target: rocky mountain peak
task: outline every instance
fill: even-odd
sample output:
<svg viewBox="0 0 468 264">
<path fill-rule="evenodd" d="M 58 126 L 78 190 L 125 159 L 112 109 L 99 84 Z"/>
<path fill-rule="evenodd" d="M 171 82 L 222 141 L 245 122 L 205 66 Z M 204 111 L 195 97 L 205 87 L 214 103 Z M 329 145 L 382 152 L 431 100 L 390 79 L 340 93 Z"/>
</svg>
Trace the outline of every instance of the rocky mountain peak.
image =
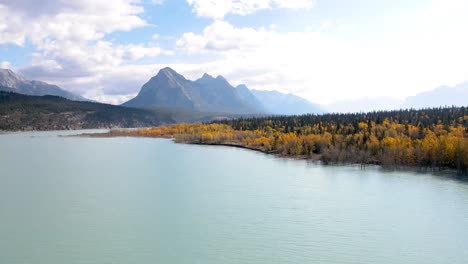
<svg viewBox="0 0 468 264">
<path fill-rule="evenodd" d="M 171 68 L 170 67 L 166 67 L 162 69 L 161 69 L 155 77 L 164 77 L 172 79 L 173 78 L 182 78 L 186 79 L 184 77 Z"/>
<path fill-rule="evenodd" d="M 162 68 L 159 72 L 159 73 L 166 74 L 174 75 L 179 74 L 176 71 L 169 67 L 164 67 L 166 68 Z"/>
<path fill-rule="evenodd" d="M 0 69 L 0 84 L 3 88 L 1 90 L 18 93 L 21 94 L 38 96 L 47 95 L 53 95 L 58 96 L 72 100 L 82 101 L 86 101 L 87 99 L 62 89 L 60 87 L 40 81 L 28 80 L 18 75 L 9 69 Z"/>
<path fill-rule="evenodd" d="M 17 88 L 18 84 L 21 82 L 27 81 L 25 79 L 15 74 L 12 70 L 8 69 L 0 69 L 0 85 L 1 85 L 12 88 Z"/>
<path fill-rule="evenodd" d="M 159 70 L 159 71 L 156 76 L 152 77 L 150 81 L 151 82 L 161 82 L 170 83 L 170 85 L 174 86 L 178 86 L 178 83 L 186 81 L 185 77 L 181 75 L 171 68 L 170 67 L 166 67 L 164 68 Z"/>
<path fill-rule="evenodd" d="M 223 76 L 219 75 L 216 77 L 216 80 L 224 81 L 227 82 L 227 81 Z"/>
<path fill-rule="evenodd" d="M 209 74 L 205 73 L 204 73 L 202 77 L 195 81 L 195 82 L 200 84 L 202 83 L 206 83 L 211 82 L 216 79 L 215 78 Z"/>
<path fill-rule="evenodd" d="M 201 79 L 214 79 L 214 77 L 207 73 L 204 73 Z"/>
<path fill-rule="evenodd" d="M 245 84 L 241 84 L 237 86 L 236 89 L 241 90 L 249 90 Z"/>
</svg>

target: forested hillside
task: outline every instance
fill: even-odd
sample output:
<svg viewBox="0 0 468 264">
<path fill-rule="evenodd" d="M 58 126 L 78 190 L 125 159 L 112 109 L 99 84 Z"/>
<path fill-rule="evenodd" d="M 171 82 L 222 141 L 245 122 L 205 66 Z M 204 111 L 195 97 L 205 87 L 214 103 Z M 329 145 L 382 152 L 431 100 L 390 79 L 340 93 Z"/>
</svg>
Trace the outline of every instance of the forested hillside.
<svg viewBox="0 0 468 264">
<path fill-rule="evenodd" d="M 157 113 L 153 111 L 143 110 L 90 102 L 81 102 L 68 100 L 57 96 L 30 96 L 13 93 L 4 92 L 0 92 L 0 130 L 12 131 L 21 130 L 57 130 L 72 129 L 95 128 L 130 127 L 136 127 L 153 126 L 176 122 L 167 114 Z"/>
</svg>

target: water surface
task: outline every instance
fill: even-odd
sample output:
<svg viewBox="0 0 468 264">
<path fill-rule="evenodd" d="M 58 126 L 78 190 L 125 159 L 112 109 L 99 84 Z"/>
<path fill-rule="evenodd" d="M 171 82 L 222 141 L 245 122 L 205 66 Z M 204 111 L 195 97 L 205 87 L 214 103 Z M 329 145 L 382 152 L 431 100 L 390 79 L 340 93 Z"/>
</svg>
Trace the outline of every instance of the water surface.
<svg viewBox="0 0 468 264">
<path fill-rule="evenodd" d="M 413 263 L 467 263 L 468 255 L 468 185 L 464 182 L 431 175 L 408 172 L 384 172 L 375 167 L 361 171 L 358 167 L 328 167 L 295 160 L 286 160 L 260 153 L 237 148 L 175 144 L 171 140 L 140 138 L 69 138 L 56 135 L 75 132 L 33 132 L 0 135 L 0 263 L 17 264 L 53 264 L 74 263 L 78 264 L 185 263 L 215 264 L 224 263 Z"/>
</svg>

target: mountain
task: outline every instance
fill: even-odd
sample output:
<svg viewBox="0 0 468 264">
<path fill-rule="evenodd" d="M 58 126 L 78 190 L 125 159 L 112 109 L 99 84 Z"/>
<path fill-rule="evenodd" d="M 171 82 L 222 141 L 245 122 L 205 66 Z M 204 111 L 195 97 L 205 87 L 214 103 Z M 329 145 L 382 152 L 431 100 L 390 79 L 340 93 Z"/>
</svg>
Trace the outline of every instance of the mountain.
<svg viewBox="0 0 468 264">
<path fill-rule="evenodd" d="M 224 77 L 218 76 L 215 78 L 205 73 L 202 78 L 195 81 L 199 86 L 201 91 L 200 95 L 205 101 L 208 109 L 212 107 L 211 111 L 239 112 L 242 113 L 259 113 L 264 112 L 264 109 L 254 101 L 250 100 L 246 94 L 230 85 Z"/>
<path fill-rule="evenodd" d="M 246 114 L 261 113 L 263 108 L 253 104 L 247 100 L 232 86 L 221 76 L 215 78 L 205 73 L 200 79 L 194 81 L 190 81 L 169 67 L 160 70 L 157 75 L 151 78 L 148 82 L 144 84 L 139 93 L 136 97 L 123 104 L 122 106 L 142 108 L 165 107 L 171 107 L 187 109 L 198 111 L 213 112 L 240 113 Z"/>
<path fill-rule="evenodd" d="M 381 97 L 373 98 L 365 97 L 352 100 L 346 100 L 334 102 L 323 106 L 328 112 L 337 113 L 348 113 L 369 112 L 383 110 L 387 110 L 387 111 L 400 109 L 403 101 L 398 99 L 387 97 Z"/>
<path fill-rule="evenodd" d="M 76 101 L 72 101 L 61 97 L 48 95 L 44 96 L 32 96 L 8 92 L 0 92 L 0 130 L 12 131 L 23 130 L 59 130 L 78 129 L 101 128 L 124 127 L 141 127 L 154 126 L 176 122 L 168 113 L 159 113 L 159 112 L 90 102 Z"/>
<path fill-rule="evenodd" d="M 192 81 L 187 80 L 181 75 L 169 68 L 164 68 L 155 76 L 151 78 L 148 82 L 143 85 L 138 95 L 134 98 L 123 104 L 123 106 L 136 107 L 146 107 L 146 108 L 158 106 L 165 107 L 175 107 L 191 109 L 197 107 L 190 97 L 191 95 L 191 91 L 195 89 L 195 85 Z"/>
<path fill-rule="evenodd" d="M 9 69 L 0 69 L 0 91 L 5 91 L 18 93 L 28 95 L 40 96 L 45 95 L 53 95 L 62 97 L 70 100 L 83 101 L 87 101 L 87 99 L 78 95 L 72 93 L 64 90 L 58 86 L 49 84 L 44 82 L 32 80 L 28 80 L 20 76 L 19 76 Z"/>
<path fill-rule="evenodd" d="M 464 82 L 453 87 L 446 86 L 442 86 L 430 91 L 425 92 L 417 94 L 413 96 L 408 97 L 403 104 L 403 108 L 425 108 L 429 107 L 450 106 L 468 106 L 468 82 Z"/>
<path fill-rule="evenodd" d="M 312 113 L 319 114 L 324 112 L 319 105 L 311 102 L 301 97 L 291 94 L 287 94 L 276 91 L 271 91 L 251 90 L 252 94 L 258 99 L 269 113 L 283 115 L 297 115 L 301 114 Z"/>
<path fill-rule="evenodd" d="M 242 84 L 236 87 L 236 89 L 241 97 L 246 101 L 253 105 L 257 105 L 264 113 L 269 113 L 269 111 L 265 108 L 263 104 L 252 92 L 246 85 Z"/>
</svg>

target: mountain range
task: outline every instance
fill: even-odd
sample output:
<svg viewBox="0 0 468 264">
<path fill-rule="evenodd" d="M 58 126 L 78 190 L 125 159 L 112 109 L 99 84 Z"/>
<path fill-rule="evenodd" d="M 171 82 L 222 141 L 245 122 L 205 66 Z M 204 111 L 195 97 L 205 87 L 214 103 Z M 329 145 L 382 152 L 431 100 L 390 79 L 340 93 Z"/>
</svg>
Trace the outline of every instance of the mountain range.
<svg viewBox="0 0 468 264">
<path fill-rule="evenodd" d="M 467 82 L 461 83 L 452 87 L 446 86 L 442 86 L 430 91 L 420 93 L 413 96 L 407 97 L 401 106 L 403 108 L 415 108 L 415 109 L 431 107 L 448 106 L 468 106 L 468 80 Z"/>
<path fill-rule="evenodd" d="M 201 112 L 179 109 L 159 107 L 148 109 L 131 108 L 88 101 L 74 101 L 66 99 L 62 97 L 49 95 L 41 96 L 32 96 L 9 92 L 0 91 L 0 131 L 43 130 L 93 129 L 96 128 L 121 128 L 148 127 L 176 123 L 192 123 L 209 122 L 215 120 L 235 119 L 245 115 L 241 115 L 211 112 Z"/>
<path fill-rule="evenodd" d="M 157 75 L 153 77 L 146 83 L 142 87 L 138 95 L 134 98 L 122 104 L 124 106 L 142 108 L 163 107 L 170 107 L 188 109 L 197 111 L 212 112 L 245 113 L 243 114 L 263 113 L 264 109 L 253 100 L 253 96 L 248 89 L 240 91 L 228 83 L 226 79 L 221 76 L 215 78 L 205 73 L 201 78 L 195 81 L 191 81 L 170 68 L 164 68 L 159 71 Z"/>
<path fill-rule="evenodd" d="M 74 94 L 63 89 L 55 85 L 50 84 L 40 81 L 32 80 L 28 80 L 16 74 L 9 69 L 0 69 L 0 91 L 12 92 L 21 94 L 37 96 L 50 95 L 59 96 L 70 100 L 79 101 L 89 101 L 89 100 L 81 96 Z"/>
<path fill-rule="evenodd" d="M 386 97 L 376 97 L 372 98 L 368 97 L 359 98 L 350 100 L 344 100 L 338 101 L 328 104 L 322 106 L 327 112 L 334 113 L 346 113 L 367 112 L 385 110 L 387 111 L 392 110 L 397 110 L 401 108 L 403 100 L 394 98 Z"/>
<path fill-rule="evenodd" d="M 389 110 L 405 108 L 421 108 L 445 106 L 468 106 L 468 81 L 453 87 L 443 86 L 436 89 L 411 96 L 403 100 L 384 97 L 376 98 L 363 98 L 341 101 L 326 105 L 316 104 L 296 95 L 283 93 L 276 91 L 253 90 L 242 84 L 234 87 L 222 76 L 214 77 L 206 73 L 200 78 L 194 81 L 189 80 L 172 69 L 167 67 L 160 70 L 157 74 L 144 84 L 136 97 L 122 104 L 122 106 L 135 108 L 156 109 L 177 113 L 182 116 L 184 121 L 191 121 L 215 116 L 263 114 L 288 115 L 296 115 L 308 113 L 318 114 L 328 112 L 365 112 L 377 110 Z M 67 91 L 55 85 L 35 80 L 29 80 L 16 74 L 8 69 L 0 69 L 0 91 L 4 91 L 36 96 L 53 95 L 76 101 L 90 101 L 85 98 Z M 197 116 L 193 119 L 190 115 Z"/>
<path fill-rule="evenodd" d="M 286 115 L 310 113 L 322 113 L 323 111 L 318 104 L 314 104 L 300 97 L 290 94 L 286 94 L 275 91 L 268 91 L 250 90 L 247 86 L 242 84 L 235 87 L 230 84 L 224 77 L 220 76 L 214 77 L 206 73 L 200 78 L 195 81 L 190 81 L 169 67 L 159 70 L 158 74 L 145 83 L 136 97 L 123 104 L 123 106 L 143 108 L 160 107 L 170 107 L 190 109 L 199 111 L 224 112 L 240 114 L 271 114 Z"/>
<path fill-rule="evenodd" d="M 128 127 L 157 126 L 162 124 L 175 123 L 208 122 L 214 120 L 247 117 L 260 114 L 272 113 L 263 104 L 244 84 L 233 88 L 223 76 L 213 77 L 207 74 L 195 81 L 191 81 L 169 68 L 165 68 L 147 82 L 142 88 L 138 96 L 121 106 L 109 105 L 91 101 L 67 91 L 55 85 L 27 79 L 16 74 L 12 70 L 0 69 L 0 130 L 12 131 L 21 130 L 51 130 L 97 128 Z"/>
<path fill-rule="evenodd" d="M 451 87 L 449 86 L 442 86 L 432 90 L 416 94 L 403 99 L 399 99 L 387 97 L 379 97 L 373 98 L 365 97 L 352 100 L 347 100 L 339 101 L 322 106 L 328 112 L 344 113 L 351 112 L 366 112 L 383 110 L 416 109 L 452 106 L 468 106 L 468 82 L 464 82 Z"/>
<path fill-rule="evenodd" d="M 307 113 L 311 113 L 320 114 L 325 112 L 319 104 L 313 103 L 301 97 L 291 94 L 282 93 L 277 91 L 255 90 L 251 90 L 252 93 L 265 108 L 268 113 L 279 115 L 298 115 Z"/>
<path fill-rule="evenodd" d="M 319 114 L 327 112 L 337 112 L 341 113 L 352 112 L 366 112 L 380 110 L 393 110 L 409 108 L 421 108 L 445 106 L 468 106 L 468 82 L 452 87 L 445 86 L 409 97 L 404 100 L 387 97 L 370 98 L 366 97 L 350 100 L 346 100 L 324 105 L 311 102 L 301 97 L 276 91 L 254 90 L 242 84 L 234 87 L 222 76 L 213 77 L 206 73 L 199 79 L 195 81 L 188 80 L 171 68 L 165 68 L 143 85 L 138 95 L 122 105 L 124 106 L 144 108 L 161 107 L 171 107 L 197 111 L 210 111 L 243 114 L 254 114 L 297 115 L 309 113 Z"/>
</svg>

